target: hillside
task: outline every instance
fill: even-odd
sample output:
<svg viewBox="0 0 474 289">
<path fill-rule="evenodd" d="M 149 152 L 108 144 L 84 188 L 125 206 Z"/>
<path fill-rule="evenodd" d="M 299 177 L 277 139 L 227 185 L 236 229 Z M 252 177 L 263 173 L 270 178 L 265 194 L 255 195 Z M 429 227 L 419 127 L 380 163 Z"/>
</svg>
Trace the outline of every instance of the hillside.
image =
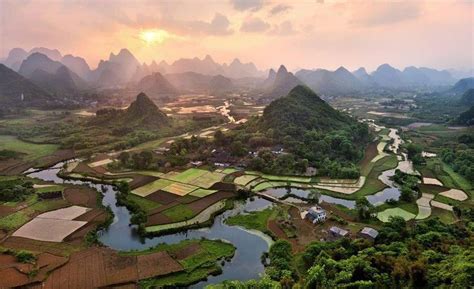
<svg viewBox="0 0 474 289">
<path fill-rule="evenodd" d="M 464 93 L 468 90 L 470 89 L 474 89 L 474 78 L 470 77 L 472 78 L 466 78 L 462 79 L 455 83 L 455 84 L 451 90 L 451 92 L 459 94 L 463 94 Z"/>
<path fill-rule="evenodd" d="M 260 134 L 271 135 L 273 144 L 281 144 L 299 159 L 307 159 L 310 165 L 317 167 L 322 174 L 340 177 L 353 177 L 358 175 L 357 170 L 354 165 L 362 156 L 366 144 L 369 138 L 367 126 L 333 108 L 307 87 L 300 85 L 290 91 L 288 95 L 272 102 L 265 109 L 261 118 L 253 126 Z"/>
<path fill-rule="evenodd" d="M 469 89 L 463 94 L 459 102 L 460 105 L 470 106 L 474 105 L 474 89 Z"/>
<path fill-rule="evenodd" d="M 474 105 L 473 105 L 466 111 L 460 114 L 456 121 L 456 123 L 463 125 L 467 125 L 470 126 L 474 125 Z"/>
<path fill-rule="evenodd" d="M 144 92 L 147 95 L 153 98 L 158 98 L 161 96 L 177 95 L 179 93 L 177 88 L 170 83 L 160 72 L 156 72 L 141 79 L 136 86 L 136 90 Z"/>
<path fill-rule="evenodd" d="M 24 77 L 2 64 L 0 64 L 0 106 L 3 107 L 28 105 L 35 106 L 45 106 L 47 101 L 53 100 L 52 99 L 51 95 Z M 21 97 L 22 93 L 24 97 L 23 101 L 21 101 Z"/>
<path fill-rule="evenodd" d="M 142 129 L 146 128 L 151 129 L 156 129 L 161 128 L 170 124 L 169 118 L 162 112 L 146 94 L 143 92 L 137 95 L 136 100 L 132 102 L 128 108 L 124 110 L 116 109 L 103 109 L 96 112 L 96 117 L 91 120 L 91 125 L 103 125 L 116 128 L 117 131 L 129 132 L 131 128 Z"/>
</svg>

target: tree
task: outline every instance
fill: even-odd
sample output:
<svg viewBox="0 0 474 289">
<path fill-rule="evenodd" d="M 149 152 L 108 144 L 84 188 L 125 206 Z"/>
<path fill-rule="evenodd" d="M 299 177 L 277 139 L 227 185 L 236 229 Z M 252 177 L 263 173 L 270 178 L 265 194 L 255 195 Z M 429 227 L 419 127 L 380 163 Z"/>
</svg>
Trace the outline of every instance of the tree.
<svg viewBox="0 0 474 289">
<path fill-rule="evenodd" d="M 129 153 L 125 151 L 126 152 L 121 152 L 118 158 L 120 162 L 124 165 L 126 165 L 128 162 L 130 158 L 130 154 Z"/>
<path fill-rule="evenodd" d="M 373 208 L 373 206 L 365 197 L 361 197 L 357 199 L 356 202 L 355 206 L 358 213 L 359 218 L 362 220 L 370 218 Z"/>
</svg>

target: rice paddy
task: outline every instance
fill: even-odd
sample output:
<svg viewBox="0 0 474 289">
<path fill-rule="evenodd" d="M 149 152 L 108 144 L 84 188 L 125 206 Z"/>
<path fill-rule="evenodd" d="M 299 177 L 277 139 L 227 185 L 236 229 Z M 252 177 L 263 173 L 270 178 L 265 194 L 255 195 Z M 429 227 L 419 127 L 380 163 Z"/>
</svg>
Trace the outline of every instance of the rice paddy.
<svg viewBox="0 0 474 289">
<path fill-rule="evenodd" d="M 166 192 L 167 192 L 181 196 L 187 195 L 188 194 L 197 189 L 198 187 L 192 185 L 179 183 L 171 183 L 171 184 L 161 189 L 162 190 Z"/>
<path fill-rule="evenodd" d="M 133 190 L 132 189 L 132 193 L 137 195 L 141 197 L 145 197 L 153 193 L 170 185 L 174 183 L 172 181 L 164 179 L 160 179 L 155 181 Z"/>
<path fill-rule="evenodd" d="M 405 220 L 407 221 L 416 218 L 415 214 L 413 214 L 403 209 L 396 207 L 398 208 L 390 208 L 378 213 L 377 216 L 378 219 L 383 222 L 388 222 L 391 216 L 392 217 L 401 217 Z"/>
</svg>

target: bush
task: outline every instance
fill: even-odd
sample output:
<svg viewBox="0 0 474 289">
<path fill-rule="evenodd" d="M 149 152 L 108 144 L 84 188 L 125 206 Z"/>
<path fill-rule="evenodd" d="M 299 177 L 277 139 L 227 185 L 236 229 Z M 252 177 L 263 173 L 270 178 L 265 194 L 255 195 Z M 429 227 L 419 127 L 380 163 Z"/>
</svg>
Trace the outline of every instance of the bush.
<svg viewBox="0 0 474 289">
<path fill-rule="evenodd" d="M 34 263 L 36 260 L 36 256 L 32 253 L 23 249 L 15 254 L 15 256 L 18 262 L 23 263 Z"/>
</svg>

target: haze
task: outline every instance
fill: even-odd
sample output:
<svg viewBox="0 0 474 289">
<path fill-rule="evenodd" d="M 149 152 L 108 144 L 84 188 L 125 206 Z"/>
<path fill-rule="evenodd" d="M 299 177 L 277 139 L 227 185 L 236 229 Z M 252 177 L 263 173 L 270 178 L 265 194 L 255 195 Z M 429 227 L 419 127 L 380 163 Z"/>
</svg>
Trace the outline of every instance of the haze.
<svg viewBox="0 0 474 289">
<path fill-rule="evenodd" d="M 117 53 L 121 47 L 126 47 L 142 62 L 165 60 L 171 62 L 182 57 L 203 57 L 208 53 L 218 62 L 230 62 L 235 56 L 244 61 L 252 61 L 262 69 L 285 63 L 289 69 L 320 67 L 334 69 L 343 65 L 351 70 L 363 66 L 372 71 L 383 62 L 398 67 L 413 66 L 427 66 L 440 69 L 453 68 L 461 69 L 473 67 L 473 1 L 360 1 L 269 1 L 255 0 L 158 2 L 145 0 L 139 1 L 19 1 L 1 0 L 0 5 L 0 55 L 4 58 L 13 47 L 29 49 L 39 46 L 58 48 L 64 55 L 68 53 L 85 57 L 91 67 L 96 67 L 100 59 L 106 59 L 111 51 Z"/>
</svg>

